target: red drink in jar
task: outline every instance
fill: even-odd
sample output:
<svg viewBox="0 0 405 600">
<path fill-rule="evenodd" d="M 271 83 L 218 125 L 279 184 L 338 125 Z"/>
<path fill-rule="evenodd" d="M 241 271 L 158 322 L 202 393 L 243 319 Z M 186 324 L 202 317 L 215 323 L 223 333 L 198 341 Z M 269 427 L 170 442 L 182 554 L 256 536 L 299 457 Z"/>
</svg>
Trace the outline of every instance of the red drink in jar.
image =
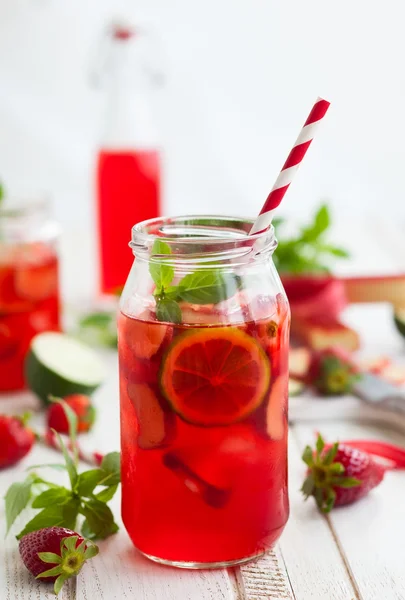
<svg viewBox="0 0 405 600">
<path fill-rule="evenodd" d="M 53 245 L 54 237 L 53 226 L 48 223 L 44 229 L 45 205 L 40 204 L 11 211 L 0 211 L 0 392 L 24 389 L 24 360 L 32 338 L 39 332 L 46 331 L 59 330 L 58 259 Z M 44 236 L 53 238 L 42 241 L 21 241 L 24 236 L 30 238 Z"/>
<path fill-rule="evenodd" d="M 149 558 L 175 566 L 196 567 L 219 566 L 244 562 L 261 554 L 278 539 L 288 518 L 287 468 L 287 416 L 289 307 L 279 283 L 269 271 L 261 282 L 264 294 L 255 293 L 246 272 L 258 268 L 248 265 L 242 276 L 241 271 L 219 275 L 218 267 L 182 277 L 176 271 L 156 270 L 151 261 L 149 269 L 154 281 L 155 306 L 137 308 L 141 297 L 141 266 L 136 260 L 122 299 L 119 332 L 122 461 L 122 512 L 124 523 L 135 546 Z M 221 302 L 204 303 L 204 297 L 216 298 L 219 288 L 226 282 Z M 195 261 L 196 244 L 207 245 L 196 237 L 187 243 Z M 168 255 L 167 249 L 179 250 L 175 241 L 171 240 L 157 252 Z M 165 229 L 172 227 L 179 231 L 175 218 Z M 156 231 L 156 220 L 149 223 L 150 231 Z M 274 295 L 266 292 L 272 280 Z M 197 302 L 186 301 L 187 296 Z M 245 237 L 241 245 L 248 243 Z"/>
</svg>

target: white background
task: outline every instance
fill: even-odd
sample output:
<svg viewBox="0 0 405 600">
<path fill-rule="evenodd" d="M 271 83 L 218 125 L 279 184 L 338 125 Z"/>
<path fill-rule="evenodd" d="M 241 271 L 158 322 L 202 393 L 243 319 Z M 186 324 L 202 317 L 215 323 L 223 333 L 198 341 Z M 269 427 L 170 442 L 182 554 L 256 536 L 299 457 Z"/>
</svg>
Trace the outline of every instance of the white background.
<svg viewBox="0 0 405 600">
<path fill-rule="evenodd" d="M 333 102 L 324 125 L 311 148 L 282 208 L 291 213 L 305 215 L 322 199 L 328 199 L 345 219 L 365 213 L 383 211 L 393 220 L 405 219 L 404 141 L 405 137 L 405 67 L 404 5 L 402 1 L 343 0 L 334 3 L 323 0 L 134 0 L 0 0 L 0 176 L 12 191 L 47 190 L 53 194 L 56 214 L 65 227 L 91 228 L 93 163 L 102 125 L 103 93 L 93 89 L 88 81 L 92 53 L 102 30 L 109 18 L 122 14 L 153 26 L 165 49 L 167 84 L 162 94 L 160 120 L 165 149 L 165 212 L 228 212 L 255 216 L 265 198 L 316 96 L 321 95 Z"/>
</svg>

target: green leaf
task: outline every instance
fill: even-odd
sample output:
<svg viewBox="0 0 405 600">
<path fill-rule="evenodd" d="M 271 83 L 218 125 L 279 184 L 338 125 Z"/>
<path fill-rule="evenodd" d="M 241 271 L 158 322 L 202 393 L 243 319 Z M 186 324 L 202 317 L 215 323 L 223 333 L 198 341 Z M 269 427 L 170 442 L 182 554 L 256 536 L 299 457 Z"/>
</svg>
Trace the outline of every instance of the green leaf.
<svg viewBox="0 0 405 600">
<path fill-rule="evenodd" d="M 37 578 L 35 579 L 46 577 L 50 577 L 58 575 L 62 574 L 61 573 L 61 567 L 62 566 L 58 565 L 41 573 L 35 577 Z"/>
<path fill-rule="evenodd" d="M 318 234 L 321 234 L 329 228 L 330 224 L 330 214 L 327 205 L 322 205 L 319 209 L 315 216 L 314 227 L 317 230 Z"/>
<path fill-rule="evenodd" d="M 48 506 L 35 515 L 34 518 L 29 521 L 21 532 L 17 535 L 17 539 L 19 539 L 28 533 L 47 527 L 57 526 L 69 528 L 74 530 L 76 525 L 76 521 L 79 510 L 80 503 L 78 499 L 72 498 L 70 501 L 62 505 L 54 505 Z"/>
<path fill-rule="evenodd" d="M 325 446 L 325 443 L 320 433 L 318 436 L 316 442 L 316 449 L 318 456 L 321 454 Z"/>
<path fill-rule="evenodd" d="M 82 531 L 83 535 L 92 539 L 103 539 L 118 531 L 118 527 L 114 520 L 113 514 L 108 506 L 104 503 L 96 499 L 92 499 L 87 501 L 85 501 L 81 507 L 80 511 L 86 519 L 83 524 Z"/>
<path fill-rule="evenodd" d="M 65 460 L 68 473 L 71 484 L 72 490 L 73 491 L 75 490 L 78 479 L 78 475 L 76 467 L 62 439 L 60 435 L 56 430 L 52 429 L 52 430 L 57 438 Z"/>
<path fill-rule="evenodd" d="M 105 476 L 104 472 L 99 468 L 95 469 L 89 470 L 80 474 L 78 480 L 77 493 L 81 496 L 87 497 L 91 495 L 101 479 Z"/>
<path fill-rule="evenodd" d="M 328 472 L 334 474 L 334 475 L 338 474 L 343 474 L 345 471 L 345 469 L 342 463 L 338 462 L 330 465 Z"/>
<path fill-rule="evenodd" d="M 5 194 L 4 187 L 0 181 L 0 206 L 4 198 Z"/>
<path fill-rule="evenodd" d="M 335 503 L 336 497 L 336 493 L 332 488 L 328 488 L 327 494 L 326 498 L 322 507 L 322 512 L 327 513 L 329 513 L 333 507 Z"/>
<path fill-rule="evenodd" d="M 28 504 L 31 496 L 31 489 L 33 482 L 33 478 L 28 478 L 23 482 L 19 483 L 19 482 L 14 483 L 9 487 L 5 497 L 6 527 L 6 532 L 8 532 L 17 517 Z"/>
<path fill-rule="evenodd" d="M 333 461 L 336 456 L 338 450 L 339 442 L 336 442 L 330 447 L 325 456 L 323 459 L 323 464 L 327 465 L 331 465 Z M 339 464 L 341 463 L 336 463 Z"/>
<path fill-rule="evenodd" d="M 311 447 L 310 446 L 306 446 L 302 455 L 302 459 L 309 467 L 313 466 L 314 462 L 313 457 L 313 452 Z"/>
<path fill-rule="evenodd" d="M 162 291 L 164 287 L 169 286 L 173 279 L 174 275 L 174 270 L 173 266 L 164 263 L 160 257 L 171 254 L 170 246 L 166 243 L 159 239 L 156 239 L 153 245 L 151 253 L 151 259 L 149 265 L 149 271 L 154 282 L 157 288 L 157 290 Z"/>
<path fill-rule="evenodd" d="M 101 483 L 103 485 L 114 485 L 119 484 L 121 480 L 120 475 L 121 470 L 120 457 L 120 452 L 110 452 L 104 456 L 100 467 L 105 475 Z"/>
<path fill-rule="evenodd" d="M 340 487 L 347 488 L 356 487 L 362 484 L 362 481 L 352 477 L 348 477 L 346 478 L 340 478 L 337 484 Z"/>
<path fill-rule="evenodd" d="M 330 245 L 322 244 L 319 248 L 320 251 L 331 254 L 332 255 L 339 258 L 348 258 L 350 257 L 350 253 L 346 250 L 340 247 L 338 247 Z"/>
<path fill-rule="evenodd" d="M 45 462 L 45 464 L 41 464 L 33 465 L 29 467 L 27 467 L 26 471 L 30 471 L 34 469 L 43 468 L 52 468 L 56 470 L 67 470 L 67 468 L 65 464 L 59 463 L 50 463 L 46 464 Z"/>
<path fill-rule="evenodd" d="M 313 474 L 311 473 L 310 473 L 303 483 L 301 490 L 306 497 L 308 497 L 312 495 L 315 487 L 315 483 Z"/>
<path fill-rule="evenodd" d="M 112 499 L 116 492 L 118 488 L 118 484 L 117 484 L 107 487 L 95 495 L 95 499 L 96 498 L 102 502 L 106 503 L 110 501 Z"/>
<path fill-rule="evenodd" d="M 38 555 L 42 562 L 52 564 L 57 564 L 61 563 L 62 559 L 61 558 L 58 554 L 50 552 L 39 552 Z"/>
<path fill-rule="evenodd" d="M 95 313 L 90 313 L 86 315 L 80 319 L 79 324 L 82 327 L 93 327 L 102 329 L 110 325 L 113 317 L 111 313 L 105 312 L 93 312 Z"/>
<path fill-rule="evenodd" d="M 179 294 L 182 300 L 196 304 L 215 304 L 227 298 L 228 296 L 226 282 L 222 274 L 217 270 L 204 270 L 186 275 L 179 283 Z"/>
<path fill-rule="evenodd" d="M 68 536 L 64 538 L 63 537 L 62 544 L 67 550 L 71 552 L 75 550 L 78 539 L 78 536 Z"/>
<path fill-rule="evenodd" d="M 54 586 L 54 591 L 55 595 L 58 595 L 62 588 L 65 582 L 68 578 L 68 576 L 64 575 L 60 575 L 56 580 Z"/>
<path fill-rule="evenodd" d="M 72 496 L 71 492 L 67 489 L 63 487 L 59 487 L 57 488 L 52 488 L 43 492 L 36 497 L 32 503 L 32 508 L 44 508 L 51 505 L 57 505 L 62 504 L 68 501 Z"/>
<path fill-rule="evenodd" d="M 156 307 L 156 316 L 159 321 L 163 321 L 168 322 L 179 324 L 182 320 L 182 315 L 180 307 L 178 303 L 174 300 L 167 299 L 157 300 Z"/>
<path fill-rule="evenodd" d="M 99 553 L 99 549 L 96 545 L 92 544 L 88 546 L 84 553 L 84 555 L 85 561 L 94 557 Z"/>
</svg>

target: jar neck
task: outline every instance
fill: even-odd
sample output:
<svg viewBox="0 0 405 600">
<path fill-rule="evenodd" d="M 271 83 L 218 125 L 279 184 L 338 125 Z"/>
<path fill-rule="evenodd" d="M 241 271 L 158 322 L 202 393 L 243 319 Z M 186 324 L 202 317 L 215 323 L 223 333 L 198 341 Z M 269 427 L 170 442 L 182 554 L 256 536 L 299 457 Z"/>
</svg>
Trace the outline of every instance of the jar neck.
<svg viewBox="0 0 405 600">
<path fill-rule="evenodd" d="M 277 245 L 273 227 L 266 231 L 252 236 L 248 235 L 254 221 L 235 217 L 195 215 L 192 216 L 164 217 L 142 222 L 134 226 L 132 230 L 132 239 L 130 244 L 135 258 L 160 263 L 171 264 L 178 269 L 206 269 L 212 266 L 228 269 L 254 262 L 269 260 Z"/>
</svg>

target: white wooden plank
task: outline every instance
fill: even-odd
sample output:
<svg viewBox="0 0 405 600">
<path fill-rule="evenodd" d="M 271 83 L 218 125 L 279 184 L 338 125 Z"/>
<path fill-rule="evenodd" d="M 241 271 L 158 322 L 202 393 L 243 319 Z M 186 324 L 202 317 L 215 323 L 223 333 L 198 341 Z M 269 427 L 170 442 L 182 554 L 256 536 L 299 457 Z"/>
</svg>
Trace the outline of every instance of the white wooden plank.
<svg viewBox="0 0 405 600">
<path fill-rule="evenodd" d="M 405 478 L 405 471 L 388 472 L 383 482 L 365 498 L 351 506 L 338 508 L 331 512 L 329 519 L 331 528 L 339 540 L 341 548 L 361 596 L 365 600 L 405 600 L 405 548 L 403 540 L 405 539 L 405 510 L 404 506 Z M 337 423 L 322 423 L 322 432 L 328 440 L 355 438 L 383 440 L 405 445 L 405 435 L 383 426 L 335 422 Z M 295 427 L 302 447 L 309 442 L 313 442 L 313 426 L 299 425 Z"/>
<path fill-rule="evenodd" d="M 296 440 L 293 433 L 290 437 L 289 462 L 289 483 L 291 512 L 289 521 L 279 543 L 286 566 L 293 591 L 296 600 L 348 600 L 355 597 L 354 590 L 340 553 L 325 519 L 316 509 L 313 503 L 304 501 L 300 490 L 305 472 Z"/>
<path fill-rule="evenodd" d="M 96 560 L 89 562 L 89 568 L 79 576 L 77 584 L 76 600 L 89 600 L 95 598 L 99 600 L 125 600 L 129 599 L 150 600 L 235 600 L 235 588 L 226 570 L 206 571 L 195 571 L 183 570 L 160 566 L 148 560 L 135 550 L 127 536 L 122 533 L 112 537 L 100 544 L 100 553 Z"/>
<path fill-rule="evenodd" d="M 266 555 L 254 562 L 243 565 L 240 569 L 241 580 L 244 593 L 245 600 L 293 600 L 294 597 L 280 550 L 278 546 L 273 550 L 269 551 Z"/>
</svg>

